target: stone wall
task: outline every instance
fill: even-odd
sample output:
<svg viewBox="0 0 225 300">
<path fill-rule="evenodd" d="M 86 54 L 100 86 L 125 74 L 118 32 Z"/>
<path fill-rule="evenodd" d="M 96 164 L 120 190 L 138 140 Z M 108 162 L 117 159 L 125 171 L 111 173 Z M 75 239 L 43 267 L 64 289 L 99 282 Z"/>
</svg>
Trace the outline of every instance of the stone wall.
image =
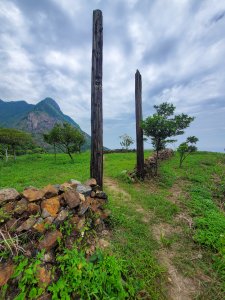
<svg viewBox="0 0 225 300">
<path fill-rule="evenodd" d="M 107 202 L 107 195 L 102 191 L 98 187 L 95 179 L 90 179 L 84 184 L 76 180 L 71 180 L 60 185 L 48 185 L 42 189 L 38 189 L 34 187 L 25 188 L 23 192 L 19 194 L 14 188 L 9 188 L 0 190 L 0 251 L 5 254 L 1 257 L 0 266 L 0 287 L 7 283 L 15 268 L 13 260 L 13 257 L 19 254 L 25 255 L 28 259 L 36 256 L 38 252 L 44 249 L 45 251 L 41 268 L 43 274 L 48 274 L 47 285 L 53 280 L 51 274 L 54 264 L 59 241 L 61 240 L 65 248 L 71 248 L 78 240 L 80 244 L 85 243 L 86 255 L 89 256 L 93 254 L 97 248 L 103 248 L 108 246 L 107 236 L 109 232 L 106 226 L 106 221 L 111 212 L 104 207 Z M 43 275 L 40 280 L 46 280 Z M 14 283 L 16 289 L 15 278 Z"/>
</svg>

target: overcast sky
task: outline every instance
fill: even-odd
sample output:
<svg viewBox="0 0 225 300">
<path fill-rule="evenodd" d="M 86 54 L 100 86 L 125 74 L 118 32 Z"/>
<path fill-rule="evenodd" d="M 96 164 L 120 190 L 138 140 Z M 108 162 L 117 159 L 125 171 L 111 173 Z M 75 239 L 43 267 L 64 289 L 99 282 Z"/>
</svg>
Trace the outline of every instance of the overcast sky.
<svg viewBox="0 0 225 300">
<path fill-rule="evenodd" d="M 86 132 L 90 133 L 91 69 L 92 13 L 93 9 L 101 9 L 103 13 L 104 32 L 103 83 L 104 123 L 104 145 L 110 148 L 119 147 L 119 136 L 126 133 L 135 138 L 134 91 L 134 75 L 137 68 L 141 71 L 143 86 L 143 117 L 153 114 L 153 105 L 168 100 L 176 105 L 178 113 L 185 112 L 197 118 L 186 131 L 186 135 L 196 135 L 200 140 L 198 144 L 200 150 L 222 151 L 225 147 L 225 0 L 94 0 L 0 0 L 0 99 L 9 101 L 22 99 L 34 104 L 46 97 L 51 97 L 55 99 L 64 113 L 72 117 Z M 186 138 L 182 136 L 179 142 Z M 145 144 L 149 148 L 151 144 Z"/>
</svg>

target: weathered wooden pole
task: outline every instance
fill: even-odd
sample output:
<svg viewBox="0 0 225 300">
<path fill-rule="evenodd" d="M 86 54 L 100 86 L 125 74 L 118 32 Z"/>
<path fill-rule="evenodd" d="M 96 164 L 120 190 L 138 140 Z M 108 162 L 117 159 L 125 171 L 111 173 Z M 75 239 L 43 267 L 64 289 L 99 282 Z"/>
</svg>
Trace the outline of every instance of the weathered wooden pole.
<svg viewBox="0 0 225 300">
<path fill-rule="evenodd" d="M 142 179 L 144 178 L 144 156 L 143 137 L 143 131 L 141 127 L 142 115 L 142 79 L 139 70 L 137 70 L 135 74 L 135 98 L 136 118 L 136 137 L 137 157 L 137 176 Z"/>
<path fill-rule="evenodd" d="M 93 10 L 93 25 L 92 48 L 92 66 L 91 89 L 91 157 L 90 172 L 90 176 L 96 179 L 98 185 L 102 188 L 103 182 L 103 124 L 102 101 L 102 72 L 103 50 L 103 19 L 101 10 Z"/>
</svg>

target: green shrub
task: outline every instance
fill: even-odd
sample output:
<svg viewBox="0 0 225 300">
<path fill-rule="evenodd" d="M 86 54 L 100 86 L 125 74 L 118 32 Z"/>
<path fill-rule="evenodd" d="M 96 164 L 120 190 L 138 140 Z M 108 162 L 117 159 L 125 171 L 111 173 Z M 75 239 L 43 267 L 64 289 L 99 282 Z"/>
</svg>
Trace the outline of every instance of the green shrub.
<svg viewBox="0 0 225 300">
<path fill-rule="evenodd" d="M 129 279 L 124 270 L 122 272 L 123 262 L 118 260 L 114 257 L 103 253 L 99 250 L 88 259 L 86 259 L 84 252 L 78 251 L 76 247 L 70 250 L 65 248 L 62 253 L 58 253 L 56 257 L 56 264 L 54 267 L 53 273 L 58 280 L 50 285 L 47 289 L 51 294 L 51 299 L 56 300 L 63 299 L 67 300 L 74 299 L 117 299 L 121 300 L 126 299 L 133 299 L 136 292 L 136 290 L 133 286 L 137 284 L 132 284 L 131 279 Z M 40 287 L 37 276 L 37 272 L 42 262 L 43 252 L 42 250 L 35 258 L 29 259 L 23 256 L 18 256 L 14 258 L 14 262 L 18 264 L 12 277 L 18 281 L 18 293 L 14 300 L 36 299 L 43 294 L 44 288 Z M 4 285 L 4 295 L 7 294 L 8 285 Z M 3 295 L 1 292 L 0 297 Z"/>
<path fill-rule="evenodd" d="M 88 260 L 86 260 L 84 253 L 79 251 L 75 248 L 71 250 L 67 249 L 64 250 L 63 254 L 59 254 L 56 259 L 60 272 L 60 276 L 57 282 L 52 284 L 48 289 L 52 294 L 52 299 L 64 299 L 66 300 L 79 298 L 84 299 L 132 299 L 136 291 L 127 282 L 122 279 L 122 266 L 115 257 L 106 255 L 99 251 L 98 251 Z"/>
<path fill-rule="evenodd" d="M 41 259 L 43 255 L 43 252 L 41 252 L 37 255 L 38 256 L 30 261 L 26 258 L 22 256 L 15 257 L 14 260 L 15 262 L 19 263 L 16 268 L 12 277 L 13 278 L 19 278 L 18 283 L 18 287 L 19 291 L 18 295 L 14 298 L 14 300 L 35 299 L 36 299 L 42 294 L 43 290 L 43 289 L 38 286 L 37 271 L 41 263 Z"/>
</svg>

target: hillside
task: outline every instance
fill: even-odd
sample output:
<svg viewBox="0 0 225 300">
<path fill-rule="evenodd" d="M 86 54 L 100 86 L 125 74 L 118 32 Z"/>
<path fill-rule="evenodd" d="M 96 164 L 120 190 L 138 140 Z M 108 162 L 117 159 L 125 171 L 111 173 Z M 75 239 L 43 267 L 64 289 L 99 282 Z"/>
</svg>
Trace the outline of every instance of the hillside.
<svg viewBox="0 0 225 300">
<path fill-rule="evenodd" d="M 90 148 L 90 137 L 88 134 L 81 130 L 80 126 L 71 118 L 63 113 L 55 100 L 51 98 L 46 98 L 35 105 L 29 104 L 25 101 L 14 101 L 6 102 L 0 99 L 0 126 L 4 127 L 20 129 L 31 133 L 37 143 L 41 146 L 43 146 L 49 150 L 51 147 L 43 142 L 43 134 L 49 131 L 53 128 L 56 123 L 62 123 L 66 122 L 70 124 L 74 127 L 78 129 L 84 134 L 86 138 L 86 142 L 82 149 L 86 149 Z"/>
</svg>

